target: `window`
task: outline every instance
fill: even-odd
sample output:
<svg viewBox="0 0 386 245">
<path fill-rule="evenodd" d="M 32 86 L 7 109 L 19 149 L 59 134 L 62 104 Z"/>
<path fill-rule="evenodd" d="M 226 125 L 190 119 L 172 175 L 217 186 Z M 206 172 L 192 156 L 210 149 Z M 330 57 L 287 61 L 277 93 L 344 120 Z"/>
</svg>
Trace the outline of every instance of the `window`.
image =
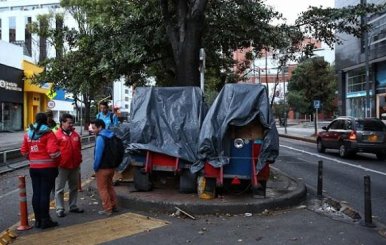
<svg viewBox="0 0 386 245">
<path fill-rule="evenodd" d="M 348 130 L 352 130 L 353 128 L 352 121 L 351 120 L 347 120 L 345 123 L 345 129 Z"/>
<path fill-rule="evenodd" d="M 125 109 L 128 109 L 129 107 L 129 105 L 127 104 L 125 104 Z"/>
<path fill-rule="evenodd" d="M 9 17 L 9 42 L 11 43 L 16 41 L 16 17 Z"/>
<path fill-rule="evenodd" d="M 357 130 L 364 131 L 384 131 L 385 125 L 381 122 L 383 121 L 369 120 L 359 120 L 356 122 Z"/>
<path fill-rule="evenodd" d="M 129 90 L 127 89 L 125 89 L 125 94 L 128 94 L 129 92 Z"/>
<path fill-rule="evenodd" d="M 28 27 L 32 22 L 32 18 L 30 17 L 26 17 L 25 20 L 25 48 L 26 46 L 28 56 L 31 56 L 32 54 L 31 50 L 32 46 L 32 36 L 29 30 L 28 31 Z"/>
<path fill-rule="evenodd" d="M 365 78 L 365 74 L 359 74 L 361 75 L 351 76 L 353 77 L 348 77 L 347 90 L 348 93 L 361 91 L 365 91 L 366 89 L 365 90 L 366 83 Z"/>
<path fill-rule="evenodd" d="M 337 120 L 333 122 L 332 122 L 329 128 L 330 129 L 336 130 L 337 129 L 343 129 L 344 127 L 344 120 Z"/>
<path fill-rule="evenodd" d="M 125 101 L 129 101 L 129 97 L 125 97 Z"/>
</svg>

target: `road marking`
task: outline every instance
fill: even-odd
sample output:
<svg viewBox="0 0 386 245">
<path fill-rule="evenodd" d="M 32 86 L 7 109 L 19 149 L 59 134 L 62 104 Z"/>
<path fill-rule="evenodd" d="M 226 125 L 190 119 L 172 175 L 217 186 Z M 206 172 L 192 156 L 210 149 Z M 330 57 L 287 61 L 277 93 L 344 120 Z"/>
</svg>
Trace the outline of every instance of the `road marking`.
<svg viewBox="0 0 386 245">
<path fill-rule="evenodd" d="M 357 165 L 346 162 L 332 158 L 327 157 L 316 153 L 313 153 L 302 150 L 288 146 L 284 145 L 280 145 L 280 147 L 282 147 L 295 151 L 307 154 L 313 156 L 314 156 L 331 161 L 332 161 L 345 165 L 363 170 L 369 172 L 375 173 L 381 175 L 386 176 L 386 173 L 361 166 L 362 165 Z"/>
<path fill-rule="evenodd" d="M 57 228 L 29 235 L 19 237 L 11 244 L 42 244 L 42 242 L 49 244 L 99 244 L 130 236 L 142 232 L 162 227 L 169 224 L 169 222 L 133 213 L 125 213 L 120 215 L 119 215 L 79 224 L 74 225 L 62 228 Z"/>
<path fill-rule="evenodd" d="M 19 191 L 19 189 L 15 189 L 11 191 L 2 195 L 0 195 L 0 199 L 1 199 L 14 193 Z"/>
</svg>

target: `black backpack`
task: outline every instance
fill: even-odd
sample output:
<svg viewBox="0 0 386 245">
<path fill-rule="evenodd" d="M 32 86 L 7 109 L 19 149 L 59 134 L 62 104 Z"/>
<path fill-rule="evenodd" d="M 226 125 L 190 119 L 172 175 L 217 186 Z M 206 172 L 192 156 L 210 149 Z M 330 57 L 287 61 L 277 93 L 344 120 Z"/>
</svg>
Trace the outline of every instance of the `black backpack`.
<svg viewBox="0 0 386 245">
<path fill-rule="evenodd" d="M 123 143 L 121 139 L 115 135 L 114 134 L 112 138 L 108 138 L 104 136 L 101 136 L 104 138 L 105 144 L 105 154 L 109 154 L 111 160 L 112 166 L 110 167 L 116 168 L 120 165 L 123 160 L 125 150 L 124 147 Z"/>
</svg>

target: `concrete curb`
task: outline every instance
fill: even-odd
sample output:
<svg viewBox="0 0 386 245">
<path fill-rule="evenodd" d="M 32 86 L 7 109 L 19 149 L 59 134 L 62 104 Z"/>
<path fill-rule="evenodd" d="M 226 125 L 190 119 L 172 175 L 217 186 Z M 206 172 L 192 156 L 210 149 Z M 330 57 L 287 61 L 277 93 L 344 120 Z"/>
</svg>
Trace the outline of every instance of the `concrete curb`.
<svg viewBox="0 0 386 245">
<path fill-rule="evenodd" d="M 249 196 L 246 198 L 222 200 L 218 198 L 211 200 L 202 200 L 197 197 L 197 194 L 175 194 L 176 190 L 173 190 L 173 193 L 169 192 L 159 193 L 159 190 L 150 192 L 135 192 L 129 193 L 129 190 L 127 186 L 120 186 L 127 189 L 127 192 L 117 191 L 117 196 L 120 207 L 141 211 L 165 212 L 170 213 L 176 211 L 175 206 L 191 214 L 214 214 L 218 213 L 227 214 L 258 213 L 267 210 L 287 208 L 298 204 L 306 199 L 307 190 L 305 184 L 301 181 L 296 180 L 273 168 L 272 170 L 287 179 L 291 184 L 289 192 L 275 197 L 270 197 L 258 199 Z M 97 188 L 93 185 L 89 185 L 95 189 Z"/>
<path fill-rule="evenodd" d="M 311 143 L 316 143 L 316 138 L 308 137 L 297 136 L 285 134 L 279 134 L 279 137 L 287 138 L 303 141 Z"/>
</svg>

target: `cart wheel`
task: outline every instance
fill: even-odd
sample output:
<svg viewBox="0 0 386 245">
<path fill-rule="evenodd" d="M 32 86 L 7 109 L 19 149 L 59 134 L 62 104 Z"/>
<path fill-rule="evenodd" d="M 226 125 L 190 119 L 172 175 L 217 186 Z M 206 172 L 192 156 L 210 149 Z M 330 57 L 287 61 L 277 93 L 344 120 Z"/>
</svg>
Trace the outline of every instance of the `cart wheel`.
<svg viewBox="0 0 386 245">
<path fill-rule="evenodd" d="M 179 192 L 184 193 L 194 193 L 196 192 L 197 182 L 197 174 L 192 174 L 189 169 L 183 169 L 180 175 L 179 182 Z"/>
<path fill-rule="evenodd" d="M 150 191 L 152 188 L 152 184 L 150 180 L 150 174 L 148 173 L 143 173 L 141 167 L 135 167 L 134 178 L 134 188 L 138 191 Z"/>
</svg>

